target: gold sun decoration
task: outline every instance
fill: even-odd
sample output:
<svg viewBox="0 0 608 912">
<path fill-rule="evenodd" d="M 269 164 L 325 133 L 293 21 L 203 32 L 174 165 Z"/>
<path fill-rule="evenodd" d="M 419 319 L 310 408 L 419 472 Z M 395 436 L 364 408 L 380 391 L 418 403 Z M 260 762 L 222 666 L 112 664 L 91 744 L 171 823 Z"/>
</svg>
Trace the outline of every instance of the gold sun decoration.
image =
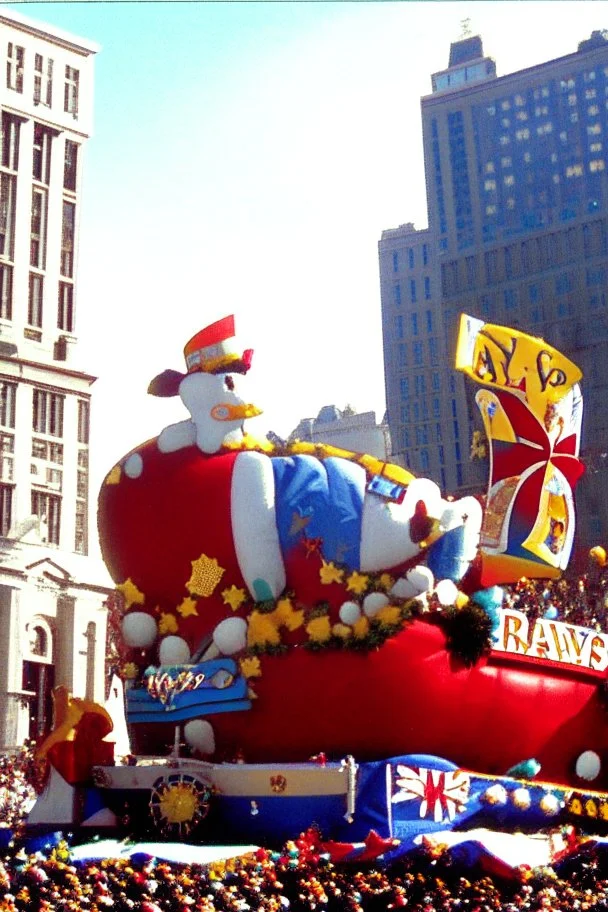
<svg viewBox="0 0 608 912">
<path fill-rule="evenodd" d="M 207 597 L 211 596 L 218 584 L 225 571 L 218 563 L 216 558 L 209 558 L 206 554 L 202 554 L 199 558 L 191 562 L 192 572 L 191 576 L 186 585 L 187 590 L 192 594 L 198 595 L 202 597 Z"/>
</svg>

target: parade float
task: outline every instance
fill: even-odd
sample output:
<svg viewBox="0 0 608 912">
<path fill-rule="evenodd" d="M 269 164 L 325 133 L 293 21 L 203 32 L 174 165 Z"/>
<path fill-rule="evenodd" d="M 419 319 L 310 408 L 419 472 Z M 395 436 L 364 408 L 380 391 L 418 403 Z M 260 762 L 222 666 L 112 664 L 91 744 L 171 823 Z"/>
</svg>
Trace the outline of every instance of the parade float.
<svg viewBox="0 0 608 912">
<path fill-rule="evenodd" d="M 474 383 L 489 454 L 489 487 L 483 494 L 455 499 L 397 465 L 327 445 L 258 441 L 244 430 L 244 421 L 260 413 L 242 391 L 253 353 L 238 347 L 231 316 L 200 331 L 185 346 L 186 371 L 165 370 L 149 384 L 153 396 L 179 396 L 190 415 L 129 452 L 106 476 L 99 496 L 99 531 L 103 555 L 117 588 L 112 620 L 119 628 L 131 756 L 121 763 L 91 762 L 91 739 L 77 729 L 106 730 L 91 707 L 77 707 L 70 733 L 43 748 L 55 775 L 31 822 L 43 823 L 59 779 L 80 790 L 79 819 L 97 821 L 107 811 L 118 819 L 147 819 L 159 833 L 171 838 L 194 838 L 197 831 L 256 840 L 277 840 L 316 825 L 333 852 L 371 857 L 403 851 L 422 836 L 465 827 L 537 828 L 545 822 L 589 818 L 598 827 L 608 814 L 608 734 L 603 698 L 608 662 L 608 635 L 547 616 L 533 619 L 503 602 L 503 586 L 523 578 L 556 579 L 567 567 L 575 532 L 574 488 L 583 470 L 579 454 L 582 413 L 579 368 L 541 339 L 463 315 L 455 365 Z M 89 744 L 81 773 L 79 744 Z"/>
</svg>

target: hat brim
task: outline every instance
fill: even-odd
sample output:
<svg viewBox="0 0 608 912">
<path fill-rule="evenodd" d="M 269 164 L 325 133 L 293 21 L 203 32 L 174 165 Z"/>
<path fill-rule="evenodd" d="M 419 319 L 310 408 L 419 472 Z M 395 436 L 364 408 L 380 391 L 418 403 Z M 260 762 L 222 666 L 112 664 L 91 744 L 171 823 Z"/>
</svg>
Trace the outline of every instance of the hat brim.
<svg viewBox="0 0 608 912">
<path fill-rule="evenodd" d="M 173 397 L 179 394 L 180 383 L 190 374 L 168 369 L 156 376 L 150 383 L 147 392 L 152 395 L 159 397 Z M 253 354 L 253 349 L 244 350 L 242 357 L 237 360 L 217 366 L 213 371 L 205 371 L 201 368 L 189 373 L 206 372 L 215 374 L 226 373 L 233 373 L 246 374 L 250 368 Z"/>
<path fill-rule="evenodd" d="M 153 379 L 148 386 L 147 392 L 152 395 L 159 397 L 172 397 L 178 395 L 180 383 L 188 375 L 171 369 L 167 369 Z"/>
</svg>

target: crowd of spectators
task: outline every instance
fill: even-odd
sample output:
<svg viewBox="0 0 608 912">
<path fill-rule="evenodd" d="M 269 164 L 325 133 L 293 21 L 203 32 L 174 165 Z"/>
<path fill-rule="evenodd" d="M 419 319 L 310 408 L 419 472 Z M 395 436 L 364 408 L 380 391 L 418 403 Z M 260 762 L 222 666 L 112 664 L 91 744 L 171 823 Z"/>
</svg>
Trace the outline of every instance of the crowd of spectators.
<svg viewBox="0 0 608 912">
<path fill-rule="evenodd" d="M 243 857 L 208 866 L 171 864 L 147 856 L 72 863 L 68 848 L 62 844 L 46 855 L 17 852 L 0 862 L 0 912 L 50 912 L 87 910 L 96 912 L 198 912 L 310 912 L 315 909 L 330 912 L 378 912 L 405 907 L 412 912 L 510 912 L 548 910 L 595 912 L 608 909 L 608 881 L 605 858 L 595 848 L 572 860 L 558 873 L 550 868 L 531 871 L 517 878 L 492 878 L 479 871 L 466 870 L 447 854 L 438 856 L 421 850 L 386 869 L 376 866 L 335 865 L 321 857 L 312 859 L 289 842 L 281 854 L 262 849 Z"/>
<path fill-rule="evenodd" d="M 556 580 L 536 580 L 524 578 L 511 586 L 503 587 L 505 595 L 503 605 L 522 611 L 532 619 L 548 616 L 567 623 L 599 630 L 606 630 L 608 609 L 608 565 L 602 548 L 596 548 L 590 552 L 578 573 L 569 573 Z"/>
</svg>

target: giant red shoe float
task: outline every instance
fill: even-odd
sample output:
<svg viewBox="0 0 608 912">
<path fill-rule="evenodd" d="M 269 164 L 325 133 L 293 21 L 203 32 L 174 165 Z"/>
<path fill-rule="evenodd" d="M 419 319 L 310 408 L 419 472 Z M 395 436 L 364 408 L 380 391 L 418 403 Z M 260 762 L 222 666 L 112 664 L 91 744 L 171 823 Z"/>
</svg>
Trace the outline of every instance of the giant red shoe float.
<svg viewBox="0 0 608 912">
<path fill-rule="evenodd" d="M 99 529 L 103 554 L 119 593 L 128 714 L 135 753 L 168 752 L 176 727 L 195 752 L 216 759 L 243 757 L 247 762 L 304 760 L 319 753 L 334 759 L 353 753 L 359 761 L 422 752 L 444 757 L 460 766 L 496 775 L 531 757 L 541 763 L 543 779 L 608 789 L 608 727 L 601 697 L 608 664 L 608 636 L 546 617 L 530 624 L 525 615 L 501 605 L 497 584 L 559 576 L 568 563 L 574 536 L 573 488 L 583 469 L 578 457 L 582 410 L 579 369 L 542 340 L 463 316 L 455 365 L 479 385 L 478 398 L 491 457 L 489 487 L 480 498 L 444 499 L 434 483 L 371 457 L 307 443 L 280 446 L 255 441 L 243 432 L 243 421 L 259 412 L 237 392 L 253 354 L 236 348 L 232 317 L 199 332 L 185 347 L 187 372 L 165 371 L 149 387 L 154 395 L 179 395 L 191 416 L 131 451 L 106 476 L 99 499 Z"/>
</svg>

